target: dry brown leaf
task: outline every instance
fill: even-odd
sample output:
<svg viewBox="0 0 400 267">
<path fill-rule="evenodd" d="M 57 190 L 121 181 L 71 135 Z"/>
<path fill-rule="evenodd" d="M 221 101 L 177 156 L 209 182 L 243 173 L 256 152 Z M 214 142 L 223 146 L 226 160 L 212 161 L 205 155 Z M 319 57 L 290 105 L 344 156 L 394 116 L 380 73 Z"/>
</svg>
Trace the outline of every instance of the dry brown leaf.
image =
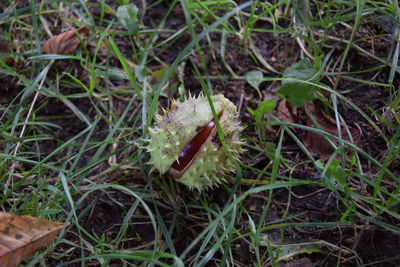
<svg viewBox="0 0 400 267">
<path fill-rule="evenodd" d="M 61 223 L 53 222 L 29 216 L 18 216 L 3 212 L 0 212 L 0 266 L 5 267 L 13 267 L 15 266 L 26 257 L 33 253 L 43 246 L 51 243 L 63 226 L 65 224 Z"/>
<path fill-rule="evenodd" d="M 282 121 L 288 123 L 295 123 L 297 120 L 297 108 L 290 105 L 286 100 L 282 100 L 279 104 L 277 110 L 277 117 Z"/>
<path fill-rule="evenodd" d="M 333 150 L 328 141 L 320 134 L 309 131 L 308 130 L 302 138 L 303 143 L 313 156 L 326 160 L 330 157 L 333 152 Z M 312 102 L 308 102 L 307 108 L 324 131 L 333 135 L 339 136 L 337 128 L 336 121 L 324 113 L 321 108 L 319 108 Z M 288 123 L 299 123 L 301 115 L 299 114 L 304 114 L 304 108 L 297 109 L 289 104 L 286 100 L 282 100 L 279 104 L 277 110 L 277 117 L 282 121 Z M 360 147 L 361 145 L 360 141 L 361 137 L 360 131 L 352 127 L 349 127 L 350 132 L 355 144 Z M 343 126 L 341 130 L 342 139 L 351 142 L 348 134 L 345 128 Z M 308 118 L 306 124 L 308 126 L 314 128 L 319 128 L 313 124 L 312 120 Z M 331 141 L 337 146 L 339 142 L 336 139 Z"/>
<path fill-rule="evenodd" d="M 308 131 L 302 139 L 304 144 L 313 156 L 326 160 L 330 157 L 333 152 L 333 148 L 329 144 L 327 140 L 320 134 Z M 312 101 L 307 104 L 307 108 L 325 132 L 329 133 L 336 136 L 339 136 L 337 128 L 336 121 L 327 115 L 319 107 L 318 109 Z M 361 136 L 360 131 L 352 127 L 348 126 L 350 132 L 355 144 L 360 147 L 360 142 Z M 341 131 L 342 139 L 351 142 L 348 134 L 345 128 L 342 126 Z M 307 126 L 317 128 L 309 118 L 307 121 Z M 339 142 L 337 140 L 332 139 L 332 142 L 337 146 Z"/>
<path fill-rule="evenodd" d="M 77 35 L 78 33 L 82 39 L 86 39 L 89 34 L 89 29 L 86 27 L 82 27 L 78 29 L 73 29 L 60 34 L 49 39 L 43 44 L 43 52 L 46 54 L 57 54 L 64 55 L 71 54 L 75 51 L 79 44 L 80 40 Z"/>
</svg>

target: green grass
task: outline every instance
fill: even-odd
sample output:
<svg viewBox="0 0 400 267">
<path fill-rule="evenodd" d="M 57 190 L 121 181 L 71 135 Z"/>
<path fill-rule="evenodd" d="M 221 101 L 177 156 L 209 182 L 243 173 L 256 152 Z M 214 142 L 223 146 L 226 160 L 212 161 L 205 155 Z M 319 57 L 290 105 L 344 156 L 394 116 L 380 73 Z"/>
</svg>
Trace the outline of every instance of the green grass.
<svg viewBox="0 0 400 267">
<path fill-rule="evenodd" d="M 24 264 L 28 266 L 67 265 L 152 264 L 164 266 L 204 266 L 208 264 L 222 266 L 273 266 L 306 256 L 316 265 L 368 265 L 400 261 L 395 251 L 384 254 L 380 248 L 375 254 L 367 250 L 374 231 L 396 239 L 400 231 L 400 97 L 398 80 L 399 30 L 400 13 L 397 0 L 377 1 L 250 1 L 240 5 L 233 1 L 139 1 L 138 28 L 124 29 L 116 16 L 118 4 L 104 1 L 6 1 L 0 5 L 0 39 L 10 42 L 11 50 L 0 55 L 0 200 L 2 211 L 63 222 L 67 225 L 53 244 L 27 259 Z M 206 192 L 191 192 L 183 186 L 150 171 L 149 156 L 143 147 L 155 114 L 169 107 L 172 98 L 183 100 L 186 95 L 201 93 L 209 97 L 222 92 L 240 108 L 242 121 L 247 127 L 243 135 L 247 150 L 237 164 L 237 172 L 226 175 L 227 183 Z M 350 124 L 361 130 L 363 147 L 359 147 L 322 129 L 309 127 L 305 124 L 281 122 L 276 116 L 276 110 L 260 114 L 257 123 L 246 107 L 254 109 L 265 99 L 280 99 L 276 92 L 282 81 L 300 82 L 317 90 L 317 99 L 336 122 L 339 129 L 349 129 Z M 47 39 L 73 26 L 77 28 L 84 25 L 91 31 L 72 56 L 42 55 L 41 45 Z M 331 140 L 339 140 L 335 152 L 326 162 L 314 157 L 299 136 L 308 131 L 316 132 Z M 283 77 L 284 71 L 302 58 L 307 58 L 317 67 L 318 81 Z M 246 82 L 246 72 L 260 70 L 263 75 L 258 91 Z M 321 194 L 324 198 L 324 205 L 315 199 Z M 5 63 L 11 56 L 13 63 Z M 385 242 L 374 244 L 383 247 Z"/>
</svg>

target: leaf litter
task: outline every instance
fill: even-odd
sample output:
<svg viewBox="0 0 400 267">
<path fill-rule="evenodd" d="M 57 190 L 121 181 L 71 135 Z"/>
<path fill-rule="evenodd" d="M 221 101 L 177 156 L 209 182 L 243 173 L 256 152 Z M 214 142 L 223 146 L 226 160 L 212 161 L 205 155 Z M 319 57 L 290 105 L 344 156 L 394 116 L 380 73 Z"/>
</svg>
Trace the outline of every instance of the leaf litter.
<svg viewBox="0 0 400 267">
<path fill-rule="evenodd" d="M 45 54 L 53 54 L 66 55 L 71 54 L 75 51 L 79 44 L 81 39 L 86 39 L 89 34 L 89 29 L 83 26 L 78 29 L 72 29 L 62 33 L 47 40 L 43 45 L 42 49 Z M 80 38 L 77 38 L 79 34 Z"/>
<path fill-rule="evenodd" d="M 11 46 L 8 41 L 1 39 L 0 40 L 0 54 L 10 53 L 11 51 Z M 4 62 L 9 65 L 13 63 L 13 58 L 9 57 L 4 57 Z M 2 57 L 0 57 L 0 60 L 2 60 Z"/>
<path fill-rule="evenodd" d="M 50 244 L 52 241 L 63 227 L 64 223 L 53 222 L 29 216 L 19 216 L 0 211 L 0 266 L 8 266 L 12 267 L 15 266 L 25 258 L 32 254 L 43 246 Z"/>
<path fill-rule="evenodd" d="M 325 113 L 322 108 L 313 102 L 308 102 L 305 107 L 313 118 L 308 117 L 305 124 L 306 126 L 321 130 L 329 134 L 339 137 L 339 133 L 336 121 Z M 332 146 L 322 134 L 312 131 L 307 131 L 301 138 L 306 148 L 308 149 L 312 156 L 317 157 L 324 160 L 328 160 L 334 151 Z M 282 100 L 278 105 L 277 116 L 281 121 L 288 123 L 300 123 L 300 114 L 304 112 L 298 112 L 306 110 L 303 108 L 297 108 L 290 105 L 286 100 Z M 342 140 L 349 142 L 361 147 L 361 134 L 359 130 L 351 126 L 347 126 L 351 135 L 342 124 L 340 129 Z M 330 138 L 329 140 L 337 147 L 339 143 L 338 139 Z"/>
</svg>

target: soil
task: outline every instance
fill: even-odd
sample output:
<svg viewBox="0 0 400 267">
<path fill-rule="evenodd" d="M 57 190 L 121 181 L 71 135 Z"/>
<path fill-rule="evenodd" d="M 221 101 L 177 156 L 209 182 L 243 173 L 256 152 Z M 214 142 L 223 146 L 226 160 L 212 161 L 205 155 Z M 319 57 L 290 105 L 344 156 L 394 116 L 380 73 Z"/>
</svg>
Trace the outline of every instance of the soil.
<svg viewBox="0 0 400 267">
<path fill-rule="evenodd" d="M 350 218 L 352 225 L 327 227 L 311 226 L 269 230 L 268 235 L 273 239 L 282 232 L 287 239 L 296 242 L 323 240 L 339 249 L 324 247 L 320 248 L 325 252 L 302 255 L 292 260 L 300 259 L 306 266 L 310 261 L 316 266 L 335 266 L 338 260 L 335 256 L 341 254 L 347 259 L 341 266 L 353 266 L 390 258 L 400 255 L 400 235 L 378 227 L 358 218 Z M 338 222 L 347 209 L 333 192 L 314 186 L 295 186 L 290 192 L 286 189 L 274 190 L 272 205 L 265 219 L 268 226 L 278 221 L 286 214 L 293 217 L 292 222 Z M 215 58 L 211 56 L 208 40 L 200 41 L 209 76 L 220 75 L 228 78 L 213 81 L 213 92 L 222 93 L 241 109 L 241 120 L 247 126 L 243 135 L 258 138 L 253 119 L 246 111 L 246 107 L 257 108 L 258 99 L 257 92 L 244 81 L 231 78 L 220 57 L 219 44 L 221 35 L 214 33 L 209 36 L 215 45 Z M 117 203 L 133 203 L 135 199 L 117 190 L 105 194 L 91 194 L 86 199 L 88 210 L 77 210 L 83 214 L 81 226 L 95 236 L 107 235 L 108 239 L 116 238 L 124 217 L 131 206 Z M 36 106 L 42 107 L 36 116 L 53 118 L 48 121 L 58 125 L 60 129 L 45 132 L 55 138 L 51 140 L 40 141 L 35 147 L 25 147 L 26 151 L 40 150 L 42 155 L 46 155 L 55 149 L 59 142 L 66 141 L 85 129 L 86 124 L 72 116 L 60 120 L 56 117 L 71 114 L 71 110 L 56 99 L 41 96 Z M 299 49 L 292 49 L 297 46 L 295 40 L 287 35 L 253 32 L 252 37 L 262 56 L 268 59 L 275 69 L 282 71 L 301 58 Z M 381 110 L 386 107 L 390 93 L 386 87 L 368 86 L 342 79 L 337 88 L 369 116 L 374 117 L 370 109 Z M 360 114 L 341 103 L 344 119 L 350 125 L 357 125 L 362 133 L 362 147 L 372 156 L 380 160 L 387 149 L 386 145 L 380 134 L 363 119 Z M 267 76 L 275 75 L 265 70 L 250 52 L 240 48 L 241 40 L 229 34 L 227 38 L 229 44 L 226 48 L 226 62 L 237 75 L 241 76 L 250 70 L 259 69 Z M 181 211 L 173 235 L 177 255 L 184 251 L 191 242 L 204 229 L 203 220 L 189 215 L 198 213 L 198 209 Z M 140 220 L 140 215 L 147 213 L 141 208 L 137 208 L 135 223 L 130 225 L 127 230 L 127 239 L 121 242 L 121 248 L 138 247 L 154 240 L 154 235 L 151 223 L 147 219 Z M 139 185 L 146 186 L 146 177 L 140 171 L 128 173 L 121 170 L 101 177 L 105 183 L 117 183 L 122 186 Z M 194 52 L 186 61 L 183 77 L 185 89 L 195 95 L 199 93 L 201 88 L 191 62 L 201 69 L 201 59 Z M 251 266 L 255 261 L 255 254 L 244 238 L 232 241 L 234 258 L 240 266 Z M 5 106 L 17 97 L 23 88 L 15 79 L 7 77 L 0 80 L 0 104 Z M 158 50 L 154 51 L 167 64 L 173 62 L 177 55 L 191 40 L 190 35 L 185 34 L 165 51 Z M 243 203 L 244 207 L 251 212 L 252 219 L 257 223 L 268 199 L 268 193 L 249 197 Z M 156 201 L 162 203 L 162 207 L 149 206 L 154 212 L 158 211 L 167 223 L 172 220 L 172 211 L 177 208 L 166 199 L 161 189 L 155 185 L 154 191 L 159 195 L 154 197 Z M 168 9 L 171 1 L 163 1 L 155 7 L 147 10 L 143 27 L 154 27 L 159 24 L 159 20 Z M 286 138 L 282 150 L 283 155 L 293 166 L 306 160 L 300 149 L 290 138 Z M 378 65 L 375 61 L 365 56 L 361 56 L 356 50 L 350 50 L 348 62 L 351 62 L 351 72 Z M 296 178 L 319 181 L 320 175 L 311 164 L 303 164 L 291 175 Z M 179 29 L 185 25 L 185 18 L 181 8 L 176 8 L 166 22 L 166 28 Z M 223 209 L 229 194 L 219 188 L 207 192 L 210 203 Z M 96 113 L 89 100 L 84 98 L 72 98 L 69 100 L 91 120 Z M 390 68 L 383 68 L 377 76 L 372 73 L 360 74 L 353 77 L 360 79 L 386 83 Z M 277 99 L 276 90 L 280 84 L 273 82 L 263 82 L 260 87 L 264 100 L 273 97 Z M 79 79 L 89 84 L 80 65 L 63 64 L 52 69 L 50 75 L 54 76 L 66 66 L 75 70 Z M 386 57 L 389 52 L 389 37 L 376 41 L 373 52 L 382 57 Z M 116 37 L 116 43 L 123 54 L 130 59 L 132 52 L 131 43 L 128 37 Z M 254 160 L 255 152 L 250 151 L 244 162 L 262 169 L 269 161 L 267 157 Z M 107 126 L 105 121 L 99 121 L 92 139 L 103 140 L 108 132 L 102 129 Z M 188 202 L 195 201 L 192 193 L 182 186 L 178 185 L 182 195 L 175 201 Z M 248 217 L 243 215 L 237 222 L 236 228 L 246 230 L 249 226 Z M 76 168 L 86 165 L 95 151 L 87 151 Z M 268 141 L 273 143 L 277 141 L 277 128 L 272 128 L 267 134 Z M 368 29 L 360 33 L 374 35 L 380 27 L 371 22 Z M 67 85 L 61 89 L 64 95 L 81 92 Z M 81 255 L 72 253 L 57 260 L 62 263 Z M 92 177 L 100 174 L 107 166 L 101 166 L 89 172 Z M 119 79 L 112 80 L 112 86 L 130 86 Z M 122 110 L 128 102 L 116 99 L 115 106 Z M 385 262 L 385 266 L 400 266 L 400 259 Z M 61 253 L 68 249 L 68 245 L 55 247 L 55 252 Z M 65 238 L 73 242 L 79 242 L 74 234 L 69 233 Z M 372 49 L 368 40 L 358 44 L 365 49 Z M 271 24 L 260 22 L 256 26 L 262 28 L 271 28 Z M 149 62 L 149 67 L 155 70 L 159 67 L 159 62 Z M 383 131 L 389 136 L 393 134 L 385 126 L 378 123 Z M 170 97 L 178 96 L 177 90 L 172 89 L 168 92 Z M 121 67 L 117 59 L 112 57 L 110 64 Z M 245 169 L 245 177 L 254 177 L 254 173 Z M 170 34 L 160 34 L 160 40 L 169 38 Z M 51 265 L 60 263 L 51 258 L 47 264 Z M 161 99 L 161 105 L 167 108 L 167 99 Z M 367 172 L 376 173 L 375 169 L 365 166 Z M 115 7 L 115 1 L 107 0 L 108 5 Z M 143 1 L 133 1 L 140 9 Z M 343 51 L 339 49 L 333 56 L 339 57 Z M 352 250 L 357 257 L 351 257 L 347 250 Z M 96 15 L 100 11 L 92 7 L 91 12 Z M 280 170 L 282 175 L 289 175 L 286 170 Z M 400 225 L 400 221 L 390 221 L 390 223 Z M 67 152 L 57 155 L 61 159 Z M 381 217 L 382 221 L 394 219 Z M 120 261 L 111 261 L 117 266 Z M 97 205 L 90 205 L 96 199 Z M 147 1 L 148 6 L 154 1 Z M 243 190 L 250 187 L 243 185 Z M 222 255 L 216 254 L 216 259 Z M 93 260 L 93 265 L 99 264 Z M 200 28 L 195 32 L 201 32 Z"/>
</svg>

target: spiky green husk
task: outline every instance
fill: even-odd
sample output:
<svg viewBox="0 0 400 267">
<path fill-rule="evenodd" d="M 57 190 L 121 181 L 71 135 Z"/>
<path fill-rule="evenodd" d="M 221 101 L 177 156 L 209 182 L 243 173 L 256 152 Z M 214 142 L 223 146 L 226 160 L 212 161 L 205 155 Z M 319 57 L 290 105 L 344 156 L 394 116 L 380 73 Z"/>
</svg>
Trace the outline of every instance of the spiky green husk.
<svg viewBox="0 0 400 267">
<path fill-rule="evenodd" d="M 155 127 L 149 129 L 150 137 L 147 149 L 150 153 L 151 159 L 149 163 L 159 170 L 160 174 L 164 174 L 178 157 L 185 146 L 196 134 L 198 128 L 204 126 L 213 119 L 212 112 L 206 97 L 200 96 L 197 98 L 189 97 L 185 102 L 173 102 L 169 111 L 165 111 L 165 115 L 156 115 L 157 122 Z M 194 162 L 181 178 L 177 180 L 192 189 L 195 188 L 201 190 L 219 183 L 224 180 L 225 173 L 235 169 L 235 165 L 221 145 L 218 137 L 215 135 L 207 140 Z M 223 114 L 219 121 L 224 134 L 226 143 L 233 156 L 237 159 L 242 149 L 242 143 L 238 137 L 243 129 L 238 120 L 238 113 L 235 105 L 221 94 L 212 96 L 213 103 L 217 112 L 224 110 Z"/>
</svg>

